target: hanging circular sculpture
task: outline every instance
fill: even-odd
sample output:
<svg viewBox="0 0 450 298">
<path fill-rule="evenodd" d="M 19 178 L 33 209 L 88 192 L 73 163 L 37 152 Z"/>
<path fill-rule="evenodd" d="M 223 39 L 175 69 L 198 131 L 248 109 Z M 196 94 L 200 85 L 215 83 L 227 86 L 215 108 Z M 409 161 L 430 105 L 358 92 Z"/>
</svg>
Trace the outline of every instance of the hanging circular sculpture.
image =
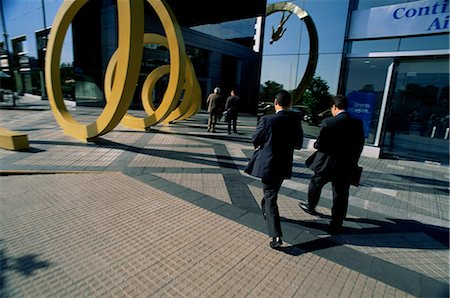
<svg viewBox="0 0 450 298">
<path fill-rule="evenodd" d="M 299 19 L 304 21 L 309 35 L 309 53 L 308 64 L 302 79 L 296 89 L 294 90 L 292 104 L 299 102 L 307 87 L 314 75 L 317 64 L 318 56 L 318 37 L 316 29 L 314 23 L 312 19 L 306 11 L 294 4 L 290 2 L 281 2 L 277 3 L 271 4 L 266 7 L 266 17 L 276 12 L 284 11 L 288 11 L 296 15 Z M 277 33 L 282 35 L 282 31 Z"/>
</svg>

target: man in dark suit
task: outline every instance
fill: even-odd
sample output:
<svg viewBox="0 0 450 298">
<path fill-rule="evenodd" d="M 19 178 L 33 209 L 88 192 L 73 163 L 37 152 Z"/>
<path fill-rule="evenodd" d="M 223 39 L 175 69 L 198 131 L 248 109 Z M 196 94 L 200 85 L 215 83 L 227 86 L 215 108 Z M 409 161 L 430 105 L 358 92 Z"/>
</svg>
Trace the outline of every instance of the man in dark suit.
<svg viewBox="0 0 450 298">
<path fill-rule="evenodd" d="M 252 137 L 252 141 L 256 149 L 259 148 L 254 162 L 253 167 L 249 173 L 254 176 L 261 178 L 263 187 L 264 195 L 261 204 L 264 217 L 267 223 L 268 233 L 272 240 L 269 245 L 274 249 L 282 245 L 282 234 L 279 211 L 277 204 L 278 193 L 282 184 L 283 180 L 291 178 L 292 173 L 293 155 L 294 149 L 301 149 L 303 141 L 303 131 L 301 125 L 301 119 L 299 114 L 288 111 L 291 101 L 291 96 L 288 91 L 282 90 L 276 96 L 274 102 L 275 114 L 262 117 L 258 123 L 256 130 Z"/>
<path fill-rule="evenodd" d="M 225 119 L 228 125 L 228 134 L 231 134 L 231 126 L 233 126 L 233 132 L 237 134 L 237 124 L 238 110 L 238 106 L 240 101 L 240 97 L 238 96 L 237 95 L 236 90 L 232 89 L 230 93 L 230 96 L 227 98 L 225 106 L 225 110 L 227 114 Z"/>
<path fill-rule="evenodd" d="M 359 157 L 360 157 L 364 144 L 364 133 L 362 121 L 350 116 L 346 110 L 348 106 L 347 98 L 341 95 L 333 96 L 331 110 L 332 116 L 322 120 L 320 133 L 314 145 L 317 151 L 313 154 L 314 158 L 308 159 L 306 163 L 308 167 L 314 171 L 314 173 L 310 180 L 308 192 L 308 205 L 300 203 L 300 207 L 305 211 L 311 214 L 317 214 L 315 209 L 319 201 L 322 189 L 326 183 L 331 181 L 332 185 L 333 196 L 332 217 L 329 228 L 330 234 L 337 234 L 341 232 L 343 223 L 347 212 L 350 184 L 352 174 L 357 170 Z"/>
</svg>

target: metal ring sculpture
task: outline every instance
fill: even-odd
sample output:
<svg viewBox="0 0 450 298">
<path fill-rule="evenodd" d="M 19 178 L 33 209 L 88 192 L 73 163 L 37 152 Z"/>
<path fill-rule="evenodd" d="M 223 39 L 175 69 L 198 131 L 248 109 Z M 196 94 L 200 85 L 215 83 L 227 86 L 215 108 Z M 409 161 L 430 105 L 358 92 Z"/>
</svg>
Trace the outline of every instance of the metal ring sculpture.
<svg viewBox="0 0 450 298">
<path fill-rule="evenodd" d="M 184 77 L 185 81 L 180 87 L 177 80 L 177 89 L 170 88 L 170 78 L 168 90 L 177 90 L 179 93 L 167 92 L 164 95 L 161 103 L 157 109 L 153 104 L 152 91 L 157 81 L 166 74 L 173 74 L 171 68 L 174 64 L 160 66 L 150 73 L 144 83 L 141 94 L 142 101 L 144 109 L 148 116 L 143 118 L 136 117 L 128 114 L 125 114 L 121 122 L 124 126 L 132 128 L 145 130 L 149 127 L 163 121 L 166 123 L 187 118 L 198 112 L 201 104 L 201 91 L 191 62 L 188 56 L 184 56 L 185 72 Z M 116 51 L 112 56 L 108 65 L 105 76 L 105 97 L 110 99 L 114 74 L 118 56 Z M 145 33 L 143 43 L 146 44 L 158 44 L 170 49 L 167 38 L 157 34 Z M 179 94 L 183 88 L 185 90 L 181 103 L 177 106 Z M 186 115 L 191 106 L 193 113 Z"/>
<path fill-rule="evenodd" d="M 295 90 L 293 94 L 293 104 L 297 103 L 300 99 L 304 93 L 307 87 L 314 75 L 317 64 L 318 56 L 318 37 L 316 28 L 312 19 L 306 11 L 294 4 L 290 2 L 280 2 L 266 6 L 266 17 L 276 12 L 283 11 L 287 11 L 291 12 L 296 15 L 299 19 L 304 21 L 308 31 L 310 43 L 309 44 L 309 55 L 308 64 L 303 77 L 301 81 Z"/>
<path fill-rule="evenodd" d="M 201 95 L 200 88 L 190 61 L 186 56 L 184 43 L 179 25 L 173 13 L 165 0 L 147 0 L 157 14 L 160 19 L 167 37 L 154 34 L 144 34 L 144 5 L 143 0 L 117 0 L 119 30 L 118 47 L 108 63 L 104 86 L 106 102 L 105 107 L 95 122 L 86 125 L 75 120 L 68 111 L 64 103 L 61 90 L 59 65 L 63 41 L 69 26 L 77 13 L 88 0 L 66 0 L 62 5 L 55 18 L 50 34 L 46 59 L 45 77 L 49 101 L 55 118 L 66 134 L 81 140 L 89 141 L 114 129 L 121 120 L 125 126 L 140 129 L 146 129 L 150 126 L 165 120 L 172 121 L 184 119 L 198 112 L 201 102 Z M 144 84 L 142 97 L 144 109 L 150 116 L 143 118 L 139 118 L 126 114 L 132 100 L 138 79 L 143 49 L 143 44 L 154 43 L 162 45 L 169 49 L 170 65 L 165 65 L 154 70 L 147 78 Z M 159 108 L 155 109 L 152 103 L 151 92 L 157 80 L 167 73 L 170 74 L 167 88 Z M 181 104 L 177 107 L 183 88 L 185 91 Z"/>
</svg>

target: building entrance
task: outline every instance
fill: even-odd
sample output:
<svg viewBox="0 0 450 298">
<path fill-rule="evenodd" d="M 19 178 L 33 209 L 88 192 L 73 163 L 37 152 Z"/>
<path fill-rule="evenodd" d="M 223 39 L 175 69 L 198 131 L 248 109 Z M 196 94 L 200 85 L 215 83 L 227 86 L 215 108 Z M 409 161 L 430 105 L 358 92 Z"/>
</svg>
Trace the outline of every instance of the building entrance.
<svg viewBox="0 0 450 298">
<path fill-rule="evenodd" d="M 398 61 L 391 90 L 391 97 L 387 113 L 382 149 L 382 154 L 421 161 L 430 161 L 449 164 L 449 58 L 436 58 L 434 59 L 415 59 Z"/>
</svg>

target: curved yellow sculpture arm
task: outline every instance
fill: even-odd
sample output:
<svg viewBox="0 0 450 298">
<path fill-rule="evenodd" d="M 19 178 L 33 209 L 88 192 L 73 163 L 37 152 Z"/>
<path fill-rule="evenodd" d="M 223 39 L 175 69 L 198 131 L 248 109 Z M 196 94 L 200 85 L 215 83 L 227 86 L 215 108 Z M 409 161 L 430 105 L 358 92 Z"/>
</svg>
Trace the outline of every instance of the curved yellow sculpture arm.
<svg viewBox="0 0 450 298">
<path fill-rule="evenodd" d="M 65 106 L 62 95 L 60 80 L 60 59 L 63 42 L 68 28 L 77 13 L 88 0 L 65 0 L 60 8 L 55 18 L 52 28 L 47 49 L 45 74 L 47 91 L 54 116 L 66 133 L 76 138 L 87 141 L 92 140 L 112 130 L 121 120 L 124 126 L 140 129 L 145 129 L 166 119 L 173 121 L 197 111 L 201 101 L 201 92 L 192 65 L 186 56 L 184 43 L 179 25 L 172 11 L 165 0 L 146 0 L 155 10 L 162 24 L 167 37 L 156 34 L 144 34 L 143 30 L 144 26 L 143 0 L 117 0 L 118 18 L 118 47 L 109 61 L 105 76 L 104 87 L 106 102 L 104 109 L 95 122 L 88 124 L 81 123 L 74 119 Z M 170 64 L 156 69 L 147 78 L 144 84 L 142 98 L 144 107 L 149 117 L 140 118 L 125 114 L 133 98 L 138 79 L 142 57 L 143 45 L 151 43 L 164 45 L 169 51 Z M 169 73 L 168 85 L 160 105 L 156 110 L 152 103 L 152 92 L 157 80 Z M 181 105 L 178 105 L 183 88 L 185 93 Z"/>
<path fill-rule="evenodd" d="M 88 0 L 64 1 L 55 18 L 50 35 L 47 49 L 45 73 L 47 91 L 54 116 L 66 133 L 76 138 L 87 141 L 95 138 L 112 130 L 121 120 L 128 108 L 135 90 L 142 58 L 143 12 L 143 0 L 124 1 L 126 0 L 117 0 L 119 27 L 118 52 L 118 60 L 116 72 L 112 86 L 111 98 L 107 101 L 106 106 L 95 122 L 87 125 L 77 121 L 71 116 L 66 107 L 63 100 L 60 81 L 60 72 L 59 68 L 61 51 L 65 35 L 69 26 L 76 14 Z"/>
</svg>

